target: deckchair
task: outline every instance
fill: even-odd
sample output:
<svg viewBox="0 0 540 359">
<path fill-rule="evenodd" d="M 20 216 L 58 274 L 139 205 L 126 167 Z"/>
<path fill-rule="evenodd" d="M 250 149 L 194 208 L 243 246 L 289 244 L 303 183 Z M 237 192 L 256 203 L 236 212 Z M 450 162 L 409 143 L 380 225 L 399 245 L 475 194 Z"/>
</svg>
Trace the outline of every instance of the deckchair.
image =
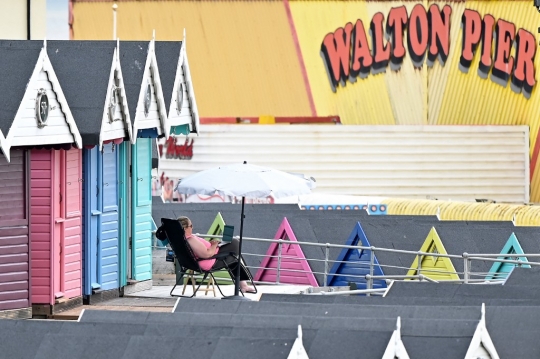
<svg viewBox="0 0 540 359">
<path fill-rule="evenodd" d="M 180 279 L 189 270 L 197 272 L 204 276 L 191 296 L 175 295 L 173 293 L 177 285 L 181 283 L 178 279 L 170 292 L 170 296 L 191 298 L 195 296 L 201 285 L 206 280 L 208 276 L 212 277 L 214 282 L 222 296 L 224 295 L 218 283 L 212 274 L 225 268 L 233 281 L 235 276 L 230 267 L 222 260 L 223 265 L 209 270 L 204 270 L 199 266 L 199 261 L 204 259 L 197 259 L 194 254 L 185 237 L 185 232 L 180 223 L 175 219 L 161 218 L 161 226 L 156 232 L 156 237 L 161 240 L 168 239 L 170 245 L 176 259 L 181 268 Z M 255 288 L 251 274 L 239 259 L 237 254 L 233 252 L 221 252 L 208 259 L 215 259 L 219 260 L 229 256 L 235 257 L 237 261 L 243 268 L 248 275 L 252 285 Z"/>
</svg>

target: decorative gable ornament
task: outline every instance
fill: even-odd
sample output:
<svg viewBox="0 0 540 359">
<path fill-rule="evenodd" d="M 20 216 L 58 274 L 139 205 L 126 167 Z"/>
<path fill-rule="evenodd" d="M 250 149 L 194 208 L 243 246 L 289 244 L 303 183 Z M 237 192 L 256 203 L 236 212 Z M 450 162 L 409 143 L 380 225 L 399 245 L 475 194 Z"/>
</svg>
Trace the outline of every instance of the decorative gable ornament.
<svg viewBox="0 0 540 359">
<path fill-rule="evenodd" d="M 37 93 L 35 106 L 36 116 L 38 128 L 42 128 L 47 125 L 47 121 L 50 108 L 50 106 L 46 91 L 44 88 L 40 88 Z"/>
<path fill-rule="evenodd" d="M 148 117 L 150 107 L 152 98 L 152 89 L 151 85 L 150 80 L 148 80 L 145 94 L 144 103 L 144 113 L 145 117 Z"/>
<path fill-rule="evenodd" d="M 120 112 L 120 117 L 116 116 L 115 118 L 115 116 L 117 109 L 117 108 L 120 104 L 119 94 L 120 88 L 120 87 L 115 84 L 114 83 L 111 89 L 111 93 L 110 102 L 108 107 L 109 123 L 112 123 L 116 121 L 121 121 L 122 119 L 121 113 Z"/>
</svg>

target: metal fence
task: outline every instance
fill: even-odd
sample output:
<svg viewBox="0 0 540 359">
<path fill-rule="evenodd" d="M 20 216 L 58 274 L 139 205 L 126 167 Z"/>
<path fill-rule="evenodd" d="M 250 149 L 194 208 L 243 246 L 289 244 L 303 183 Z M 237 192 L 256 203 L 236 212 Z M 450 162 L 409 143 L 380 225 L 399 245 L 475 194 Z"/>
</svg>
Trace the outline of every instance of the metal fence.
<svg viewBox="0 0 540 359">
<path fill-rule="evenodd" d="M 369 250 L 370 256 L 369 262 L 348 262 L 349 264 L 369 269 L 367 274 L 359 276 L 348 274 L 331 273 L 337 277 L 341 276 L 366 282 L 366 289 L 349 292 L 355 292 L 369 294 L 379 294 L 385 291 L 374 288 L 374 281 L 386 280 L 388 284 L 391 280 L 414 280 L 436 282 L 438 281 L 430 277 L 445 275 L 457 275 L 458 279 L 443 281 L 447 283 L 451 282 L 473 284 L 501 284 L 509 273 L 474 271 L 475 263 L 481 262 L 506 263 L 516 266 L 539 266 L 540 262 L 519 260 L 520 257 L 535 258 L 540 257 L 540 253 L 510 254 L 493 254 L 477 253 L 445 254 L 430 252 L 413 251 L 375 247 L 340 245 L 325 243 L 319 243 L 248 237 L 243 237 L 244 241 L 266 242 L 269 246 L 273 243 L 278 243 L 277 255 L 269 257 L 277 260 L 277 267 L 265 268 L 258 266 L 249 266 L 250 270 L 254 273 L 261 269 L 270 269 L 276 271 L 276 280 L 272 282 L 256 282 L 260 284 L 285 284 L 279 281 L 282 273 L 305 273 L 307 271 L 282 268 L 283 259 L 300 260 L 301 258 L 283 254 L 283 244 L 320 247 L 324 254 L 324 259 L 304 257 L 309 263 L 324 262 L 324 272 L 310 271 L 310 273 L 322 275 L 323 279 L 322 285 L 327 285 L 330 270 L 335 263 L 346 263 L 330 258 L 330 248 L 345 249 Z M 411 269 L 415 271 L 415 275 L 375 275 L 375 260 L 377 253 L 388 252 L 399 253 L 410 257 L 411 264 L 417 259 L 417 267 L 394 266 L 383 263 L 376 264 L 384 271 L 385 268 L 401 269 L 405 274 Z M 422 260 L 426 255 L 435 258 L 446 258 L 463 261 L 463 271 L 448 271 L 422 268 Z M 266 254 L 261 254 L 242 252 L 243 257 L 268 257 Z M 204 238 L 221 237 L 204 234 L 196 234 Z"/>
</svg>

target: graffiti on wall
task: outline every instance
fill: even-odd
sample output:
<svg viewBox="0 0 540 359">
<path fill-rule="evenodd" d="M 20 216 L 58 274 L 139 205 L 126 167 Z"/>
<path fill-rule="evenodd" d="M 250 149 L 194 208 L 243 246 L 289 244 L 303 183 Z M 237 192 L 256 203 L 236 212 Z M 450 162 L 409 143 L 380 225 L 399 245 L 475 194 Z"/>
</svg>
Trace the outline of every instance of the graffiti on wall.
<svg viewBox="0 0 540 359">
<path fill-rule="evenodd" d="M 441 66 L 445 66 L 451 46 L 450 29 L 452 10 L 451 5 L 445 5 L 441 8 L 436 4 L 431 4 L 427 10 L 422 4 L 416 4 L 408 15 L 406 6 L 395 7 L 390 10 L 386 18 L 382 12 L 376 13 L 371 19 L 368 32 L 361 19 L 356 20 L 354 25 L 350 22 L 325 36 L 321 45 L 321 54 L 333 92 L 340 86 L 344 87 L 347 81 L 353 83 L 362 78 L 386 71 L 387 67 L 396 72 L 400 70 L 405 56 L 408 53 L 415 68 L 421 68 L 425 62 L 429 67 L 433 67 L 437 59 Z M 493 82 L 505 87 L 509 81 L 513 92 L 522 93 L 528 100 L 536 83 L 534 61 L 536 50 L 535 36 L 524 28 L 517 29 L 514 23 L 486 14 L 483 18 L 477 11 L 466 9 L 461 18 L 461 52 L 459 68 L 463 73 L 468 73 L 475 55 L 479 50 L 480 56 L 478 75 L 483 78 L 490 77 Z M 372 41 L 367 41 L 369 32 Z"/>
<path fill-rule="evenodd" d="M 180 142 L 178 137 L 170 136 L 165 142 L 164 144 L 158 144 L 159 154 L 161 158 L 173 159 L 188 160 L 192 159 L 193 155 L 193 148 L 194 140 L 192 137 L 191 141 L 187 136 L 184 143 Z"/>
</svg>

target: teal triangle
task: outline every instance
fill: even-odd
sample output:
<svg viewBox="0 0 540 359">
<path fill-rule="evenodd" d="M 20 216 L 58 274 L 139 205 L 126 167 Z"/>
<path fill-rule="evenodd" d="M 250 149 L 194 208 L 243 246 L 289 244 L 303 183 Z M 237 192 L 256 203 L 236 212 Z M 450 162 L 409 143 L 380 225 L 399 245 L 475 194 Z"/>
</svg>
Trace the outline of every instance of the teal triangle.
<svg viewBox="0 0 540 359">
<path fill-rule="evenodd" d="M 485 279 L 487 280 L 500 279 L 506 279 L 511 271 L 517 264 L 511 263 L 498 262 L 494 262 L 488 274 Z M 504 255 L 507 254 L 525 254 L 517 238 L 513 232 L 500 253 Z M 502 256 L 497 258 L 500 259 L 505 260 L 512 259 L 518 259 L 521 261 L 528 262 L 527 256 L 513 257 L 506 257 Z M 525 264 L 520 266 L 529 269 L 531 265 Z"/>
</svg>

